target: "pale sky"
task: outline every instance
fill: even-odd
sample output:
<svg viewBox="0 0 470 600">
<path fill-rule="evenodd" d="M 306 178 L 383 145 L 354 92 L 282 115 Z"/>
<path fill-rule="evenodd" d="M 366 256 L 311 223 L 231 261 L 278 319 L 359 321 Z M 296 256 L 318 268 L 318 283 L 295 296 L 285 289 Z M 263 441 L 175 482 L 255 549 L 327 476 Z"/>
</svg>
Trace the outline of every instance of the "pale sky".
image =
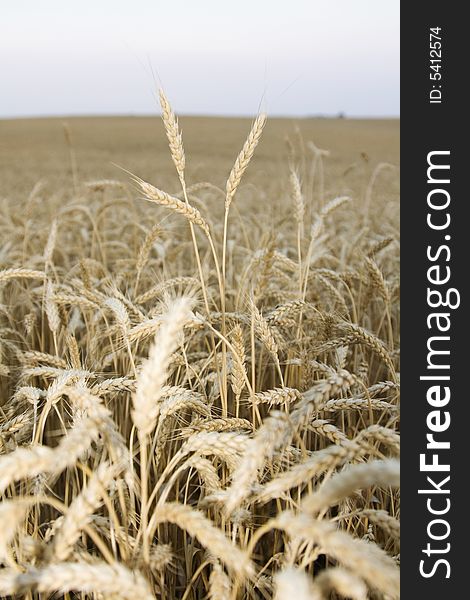
<svg viewBox="0 0 470 600">
<path fill-rule="evenodd" d="M 271 115 L 333 115 L 342 111 L 349 116 L 397 116 L 399 112 L 399 0 L 38 0 L 0 0 L 0 117 L 96 114 L 154 114 L 158 109 L 155 98 L 155 87 L 162 84 L 176 111 L 180 114 L 253 115 L 261 107 Z"/>
</svg>

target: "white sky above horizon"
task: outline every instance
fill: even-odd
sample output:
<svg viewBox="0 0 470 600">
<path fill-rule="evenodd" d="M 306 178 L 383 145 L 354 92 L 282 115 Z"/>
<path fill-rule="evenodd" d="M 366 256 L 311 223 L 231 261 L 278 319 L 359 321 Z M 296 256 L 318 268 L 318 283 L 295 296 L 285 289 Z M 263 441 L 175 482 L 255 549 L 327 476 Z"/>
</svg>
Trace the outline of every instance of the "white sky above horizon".
<svg viewBox="0 0 470 600">
<path fill-rule="evenodd" d="M 0 117 L 94 114 L 153 114 L 159 111 L 154 92 L 162 84 L 176 112 L 183 114 L 252 115 L 261 107 L 272 115 L 300 116 L 345 114 L 349 116 L 399 116 L 399 0 L 393 0 L 142 0 L 9 0 L 0 4 Z"/>
</svg>

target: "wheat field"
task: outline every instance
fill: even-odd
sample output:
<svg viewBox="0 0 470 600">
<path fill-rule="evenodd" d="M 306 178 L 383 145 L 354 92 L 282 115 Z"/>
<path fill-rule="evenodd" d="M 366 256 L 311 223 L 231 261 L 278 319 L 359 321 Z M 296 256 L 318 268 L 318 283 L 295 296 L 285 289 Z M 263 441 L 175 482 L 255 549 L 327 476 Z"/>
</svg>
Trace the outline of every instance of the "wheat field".
<svg viewBox="0 0 470 600">
<path fill-rule="evenodd" d="M 399 598 L 399 356 L 398 121 L 307 120 L 182 118 L 180 126 L 164 93 L 159 93 L 163 119 L 110 119 L 1 121 L 0 308 L 0 596 L 5 598 L 248 599 Z"/>
</svg>

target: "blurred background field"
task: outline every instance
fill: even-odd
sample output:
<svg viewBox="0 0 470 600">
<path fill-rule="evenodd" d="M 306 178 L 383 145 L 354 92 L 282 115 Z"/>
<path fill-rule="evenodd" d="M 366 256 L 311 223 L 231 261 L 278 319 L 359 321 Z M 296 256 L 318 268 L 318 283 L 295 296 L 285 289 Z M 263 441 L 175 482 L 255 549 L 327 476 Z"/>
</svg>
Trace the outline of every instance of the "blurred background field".
<svg viewBox="0 0 470 600">
<path fill-rule="evenodd" d="M 69 150 L 66 143 L 63 121 L 68 123 L 76 156 L 79 178 L 83 181 L 100 178 L 109 178 L 127 181 L 128 176 L 111 163 L 115 163 L 166 189 L 178 189 L 177 177 L 169 155 L 162 123 L 157 116 L 147 117 L 119 117 L 23 119 L 0 121 L 0 194 L 20 198 L 40 179 L 46 179 L 49 188 L 57 190 L 71 181 Z M 399 119 L 372 120 L 357 119 L 289 119 L 273 118 L 268 121 L 251 169 L 247 172 L 244 184 L 251 181 L 262 185 L 283 173 L 288 177 L 286 135 L 294 142 L 301 136 L 305 145 L 311 140 L 320 148 L 330 150 L 330 156 L 325 159 L 325 181 L 326 191 L 346 192 L 360 188 L 379 162 L 387 162 L 397 166 L 399 162 Z M 207 180 L 222 186 L 231 168 L 238 148 L 242 146 L 251 122 L 245 118 L 182 117 L 180 121 L 188 157 L 187 176 L 188 184 Z M 385 170 L 377 184 L 397 199 L 397 174 Z M 305 156 L 309 155 L 307 146 Z"/>
</svg>

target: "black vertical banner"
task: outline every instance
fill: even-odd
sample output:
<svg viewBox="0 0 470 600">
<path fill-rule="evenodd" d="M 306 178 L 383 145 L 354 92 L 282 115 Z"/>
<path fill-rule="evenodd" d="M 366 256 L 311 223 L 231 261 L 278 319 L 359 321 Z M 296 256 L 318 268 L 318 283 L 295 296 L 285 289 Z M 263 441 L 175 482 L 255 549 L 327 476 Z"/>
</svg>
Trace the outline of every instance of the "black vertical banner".
<svg viewBox="0 0 470 600">
<path fill-rule="evenodd" d="M 430 1 L 420 4 L 402 3 L 401 24 L 401 172 L 402 350 L 402 496 L 401 597 L 405 599 L 463 598 L 469 596 L 465 584 L 469 573 L 467 542 L 470 533 L 469 520 L 468 488 L 470 484 L 468 406 L 470 401 L 468 387 L 464 391 L 464 381 L 470 369 L 468 337 L 469 320 L 466 314 L 470 257 L 470 230 L 467 210 L 469 193 L 464 187 L 470 148 L 464 141 L 468 136 L 468 107 L 464 106 L 468 73 L 463 60 L 464 42 L 467 38 L 465 20 L 458 3 Z"/>
</svg>

